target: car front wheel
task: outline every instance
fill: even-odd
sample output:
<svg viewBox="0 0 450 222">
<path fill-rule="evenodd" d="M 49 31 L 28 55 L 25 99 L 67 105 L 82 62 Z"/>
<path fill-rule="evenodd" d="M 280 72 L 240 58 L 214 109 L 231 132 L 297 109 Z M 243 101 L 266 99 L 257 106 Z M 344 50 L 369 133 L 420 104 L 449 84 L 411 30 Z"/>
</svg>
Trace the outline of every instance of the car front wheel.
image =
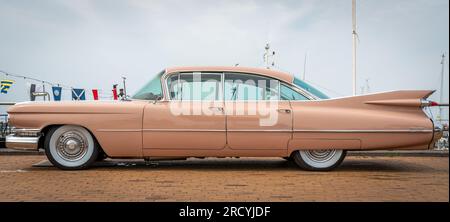
<svg viewBox="0 0 450 222">
<path fill-rule="evenodd" d="M 80 126 L 68 125 L 64 125 L 59 127 L 54 127 L 50 129 L 45 139 L 44 147 L 47 157 L 52 164 L 60 169 L 69 170 L 75 170 L 84 169 L 90 166 L 98 158 L 99 150 L 98 145 L 88 130 Z"/>
<path fill-rule="evenodd" d="M 329 150 L 300 150 L 295 152 L 293 156 L 294 162 L 303 169 L 307 170 L 316 171 L 328 171 L 333 169 L 339 166 L 342 162 L 346 155 L 346 150 L 335 150 L 331 149 Z"/>
</svg>

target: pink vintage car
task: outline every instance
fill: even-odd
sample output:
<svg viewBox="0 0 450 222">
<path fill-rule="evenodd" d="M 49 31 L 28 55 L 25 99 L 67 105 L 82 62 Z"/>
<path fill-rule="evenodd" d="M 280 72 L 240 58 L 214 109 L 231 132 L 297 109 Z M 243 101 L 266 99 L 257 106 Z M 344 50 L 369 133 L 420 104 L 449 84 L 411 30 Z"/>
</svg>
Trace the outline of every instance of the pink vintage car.
<svg viewBox="0 0 450 222">
<path fill-rule="evenodd" d="M 302 168 L 309 170 L 329 170 L 335 168 L 343 161 L 347 150 L 408 149 L 429 149 L 443 133 L 424 112 L 424 108 L 436 104 L 425 99 L 434 92 L 428 90 L 396 91 L 349 97 L 331 99 L 316 89 L 287 73 L 265 69 L 237 67 L 183 67 L 167 69 L 158 74 L 129 100 L 123 101 L 26 102 L 14 105 L 8 111 L 10 124 L 14 126 L 14 133 L 6 138 L 7 147 L 12 148 L 44 149 L 49 160 L 60 169 L 85 169 L 95 161 L 107 158 L 175 158 L 198 157 L 281 157 L 292 160 Z"/>
</svg>

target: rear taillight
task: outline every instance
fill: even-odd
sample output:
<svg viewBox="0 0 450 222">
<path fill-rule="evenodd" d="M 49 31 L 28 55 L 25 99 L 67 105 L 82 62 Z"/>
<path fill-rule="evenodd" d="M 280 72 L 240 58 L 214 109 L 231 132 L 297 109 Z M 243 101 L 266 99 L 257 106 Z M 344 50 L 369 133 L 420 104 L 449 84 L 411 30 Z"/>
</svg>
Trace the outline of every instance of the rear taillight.
<svg viewBox="0 0 450 222">
<path fill-rule="evenodd" d="M 424 100 L 422 100 L 422 107 L 430 107 L 439 106 L 440 104 L 434 101 Z"/>
<path fill-rule="evenodd" d="M 439 106 L 439 103 L 438 103 L 434 101 L 429 101 L 429 105 L 427 105 L 431 107 L 435 106 Z"/>
</svg>

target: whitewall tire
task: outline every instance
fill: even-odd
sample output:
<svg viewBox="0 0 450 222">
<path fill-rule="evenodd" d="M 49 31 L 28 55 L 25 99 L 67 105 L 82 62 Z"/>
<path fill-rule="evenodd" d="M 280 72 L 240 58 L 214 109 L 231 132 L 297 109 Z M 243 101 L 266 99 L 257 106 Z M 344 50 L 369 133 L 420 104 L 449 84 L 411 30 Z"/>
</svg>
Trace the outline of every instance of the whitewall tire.
<svg viewBox="0 0 450 222">
<path fill-rule="evenodd" d="M 346 155 L 346 150 L 337 150 L 331 149 L 329 150 L 302 150 L 296 151 L 293 155 L 294 162 L 303 169 L 307 170 L 318 171 L 326 171 L 331 170 L 339 166 L 342 162 Z"/>
<path fill-rule="evenodd" d="M 99 152 L 98 145 L 89 131 L 81 126 L 69 125 L 65 125 L 51 128 L 46 136 L 44 145 L 46 156 L 53 165 L 61 169 L 68 170 L 73 170 L 84 169 L 88 167 L 97 160 Z"/>
</svg>

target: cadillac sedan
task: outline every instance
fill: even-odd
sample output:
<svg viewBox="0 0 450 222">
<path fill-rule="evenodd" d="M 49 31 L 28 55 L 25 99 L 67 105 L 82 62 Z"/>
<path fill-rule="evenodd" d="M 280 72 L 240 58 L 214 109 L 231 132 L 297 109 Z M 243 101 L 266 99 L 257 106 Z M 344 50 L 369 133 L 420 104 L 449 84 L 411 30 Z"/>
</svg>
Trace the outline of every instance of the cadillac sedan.
<svg viewBox="0 0 450 222">
<path fill-rule="evenodd" d="M 180 67 L 165 69 L 154 77 L 130 99 L 121 101 L 24 102 L 12 106 L 8 111 L 10 124 L 14 126 L 13 133 L 6 138 L 7 147 L 19 149 L 43 149 L 53 165 L 66 170 L 85 169 L 97 161 L 106 158 L 176 159 L 192 157 L 280 157 L 293 161 L 305 170 L 331 170 L 342 162 L 348 150 L 413 149 L 430 149 L 443 133 L 424 112 L 424 108 L 437 104 L 426 99 L 435 91 L 425 90 L 395 91 L 331 99 L 317 89 L 287 73 L 265 69 L 238 67 Z"/>
</svg>

